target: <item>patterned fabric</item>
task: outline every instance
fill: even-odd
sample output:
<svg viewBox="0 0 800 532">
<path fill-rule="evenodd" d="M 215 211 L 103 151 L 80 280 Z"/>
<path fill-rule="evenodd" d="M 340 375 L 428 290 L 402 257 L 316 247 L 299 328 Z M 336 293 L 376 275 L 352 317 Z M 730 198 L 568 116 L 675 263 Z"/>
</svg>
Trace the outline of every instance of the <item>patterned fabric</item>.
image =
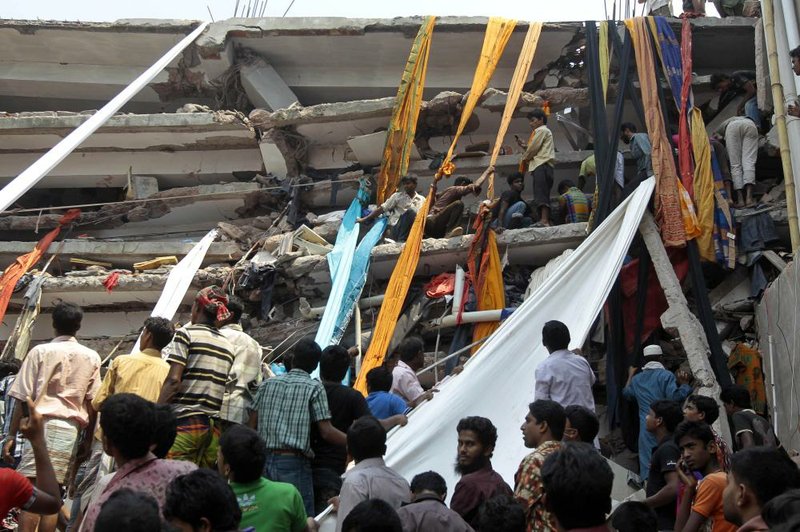
<svg viewBox="0 0 800 532">
<path fill-rule="evenodd" d="M 165 360 L 169 363 L 177 363 L 185 367 L 179 388 L 172 400 L 173 409 L 179 417 L 203 414 L 213 417 L 218 416 L 221 407 L 229 372 L 234 360 L 233 347 L 227 338 L 217 329 L 211 326 L 202 324 L 192 324 L 177 330 L 171 344 L 165 348 L 169 354 Z"/>
<path fill-rule="evenodd" d="M 540 445 L 531 453 L 523 459 L 515 476 L 515 487 L 514 494 L 516 498 L 524 507 L 528 524 L 527 532 L 556 532 L 557 528 L 554 516 L 545 509 L 543 500 L 544 490 L 540 470 L 547 456 L 560 449 L 561 443 L 557 441 L 549 441 Z"/>
<path fill-rule="evenodd" d="M 213 467 L 217 459 L 217 452 L 219 447 L 220 427 L 214 420 L 204 415 L 198 415 L 178 419 L 176 438 L 166 457 L 172 460 L 192 462 L 200 467 Z"/>
<path fill-rule="evenodd" d="M 261 347 L 258 342 L 243 331 L 239 324 L 230 324 L 221 328 L 220 332 L 231 342 L 234 350 L 234 361 L 229 374 L 220 414 L 221 419 L 237 423 L 246 423 L 248 416 L 248 409 L 252 402 L 255 390 L 262 380 L 260 368 L 261 364 Z"/>
<path fill-rule="evenodd" d="M 559 196 L 559 203 L 565 219 L 565 223 L 578 223 L 588 221 L 590 210 L 589 201 L 586 195 L 576 187 L 572 187 L 566 192 Z"/>
<path fill-rule="evenodd" d="M 79 429 L 77 422 L 71 420 L 53 419 L 46 419 L 44 429 L 44 439 L 49 457 L 59 484 L 63 484 L 68 477 L 69 471 L 77 450 L 77 444 Z M 36 468 L 33 450 L 29 442 L 25 439 L 20 463 L 17 471 L 28 478 L 36 478 Z"/>
<path fill-rule="evenodd" d="M 229 319 L 231 315 L 227 308 L 228 298 L 222 289 L 214 285 L 203 288 L 196 295 L 195 301 L 205 312 L 216 316 L 217 322 L 223 322 Z"/>
<path fill-rule="evenodd" d="M 253 402 L 251 409 L 257 412 L 258 418 L 257 430 L 264 440 L 268 450 L 297 450 L 310 459 L 314 456 L 311 446 L 311 424 L 331 418 L 325 390 L 320 382 L 311 378 L 309 374 L 299 369 L 292 369 L 289 373 L 267 380 L 261 385 Z"/>
<path fill-rule="evenodd" d="M 736 384 L 742 385 L 749 391 L 751 399 L 751 405 L 754 411 L 762 416 L 766 416 L 767 412 L 767 404 L 764 377 L 761 362 L 761 355 L 758 350 L 743 343 L 737 343 L 729 357 L 727 363 L 728 367 L 734 375 Z"/>
</svg>

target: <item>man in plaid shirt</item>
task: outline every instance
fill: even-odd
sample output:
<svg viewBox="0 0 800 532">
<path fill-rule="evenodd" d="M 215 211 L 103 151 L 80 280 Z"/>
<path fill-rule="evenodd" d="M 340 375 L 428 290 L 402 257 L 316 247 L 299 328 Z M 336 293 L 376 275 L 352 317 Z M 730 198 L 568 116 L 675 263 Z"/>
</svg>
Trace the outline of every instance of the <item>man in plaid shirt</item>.
<svg viewBox="0 0 800 532">
<path fill-rule="evenodd" d="M 293 350 L 291 359 L 286 361 L 292 367 L 287 373 L 263 382 L 256 395 L 250 410 L 249 425 L 256 430 L 264 440 L 267 451 L 265 474 L 272 481 L 292 483 L 301 494 L 307 515 L 314 515 L 314 499 L 311 460 L 314 456 L 311 446 L 311 424 L 316 424 L 322 439 L 333 445 L 346 447 L 346 435 L 333 427 L 325 390 L 322 384 L 310 376 L 319 363 L 322 349 L 312 340 L 304 339 L 298 342 Z"/>
</svg>

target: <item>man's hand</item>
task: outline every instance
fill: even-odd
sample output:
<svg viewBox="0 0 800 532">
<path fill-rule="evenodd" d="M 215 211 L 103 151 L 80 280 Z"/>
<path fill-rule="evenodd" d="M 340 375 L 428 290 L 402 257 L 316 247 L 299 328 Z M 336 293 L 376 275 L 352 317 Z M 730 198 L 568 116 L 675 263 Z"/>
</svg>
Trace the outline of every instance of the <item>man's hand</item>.
<svg viewBox="0 0 800 532">
<path fill-rule="evenodd" d="M 800 107 L 799 107 L 795 105 L 789 105 L 787 109 L 787 114 L 791 116 L 798 117 L 800 117 Z"/>
<path fill-rule="evenodd" d="M 366 217 L 360 217 L 356 219 L 357 224 L 358 223 L 363 223 L 366 219 Z"/>
<path fill-rule="evenodd" d="M 313 517 L 308 517 L 307 519 L 306 530 L 309 532 L 318 532 L 320 527 L 319 528 L 319 523 L 317 523 Z"/>
<path fill-rule="evenodd" d="M 628 377 L 629 379 L 633 377 L 638 370 L 639 368 L 635 366 L 630 366 L 628 373 Z"/>
<path fill-rule="evenodd" d="M 406 426 L 408 423 L 408 418 L 404 414 L 400 414 L 399 417 L 398 427 L 399 426 Z"/>
<path fill-rule="evenodd" d="M 19 431 L 25 438 L 31 442 L 31 445 L 44 442 L 44 423 L 41 414 L 36 411 L 33 401 L 29 399 L 26 401 L 29 411 L 29 417 L 23 417 L 20 421 Z M 11 442 L 13 443 L 13 438 L 11 438 Z"/>
<path fill-rule="evenodd" d="M 349 348 L 348 349 L 348 355 L 352 358 L 358 357 L 360 353 L 359 350 L 358 346 L 353 346 Z"/>
<path fill-rule="evenodd" d="M 455 376 L 456 375 L 460 374 L 464 369 L 464 364 L 456 366 L 452 371 L 451 374 Z"/>
<path fill-rule="evenodd" d="M 677 465 L 676 471 L 678 475 L 680 481 L 685 485 L 687 489 L 695 489 L 698 483 L 697 480 L 691 472 L 687 473 L 688 469 L 683 459 L 684 458 L 680 458 Z"/>
<path fill-rule="evenodd" d="M 14 465 L 14 460 L 13 455 L 15 444 L 15 438 L 10 433 L 3 445 L 2 454 L 3 461 L 9 464 Z"/>
<path fill-rule="evenodd" d="M 682 370 L 678 370 L 676 373 L 676 379 L 679 384 L 688 384 L 692 381 L 692 377 L 690 373 L 686 371 Z"/>
<path fill-rule="evenodd" d="M 522 141 L 518 135 L 515 135 L 514 137 L 517 144 L 520 148 L 526 148 L 526 144 Z"/>
<path fill-rule="evenodd" d="M 340 500 L 339 496 L 335 496 L 328 500 L 328 504 L 332 505 L 334 509 L 334 511 L 338 512 L 340 501 Z"/>
</svg>

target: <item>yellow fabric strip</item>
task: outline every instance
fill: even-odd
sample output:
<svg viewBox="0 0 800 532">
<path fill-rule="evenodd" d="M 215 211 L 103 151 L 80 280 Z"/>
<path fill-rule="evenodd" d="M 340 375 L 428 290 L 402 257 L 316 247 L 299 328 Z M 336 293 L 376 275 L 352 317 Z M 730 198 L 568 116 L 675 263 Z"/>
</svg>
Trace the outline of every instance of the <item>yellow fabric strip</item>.
<svg viewBox="0 0 800 532">
<path fill-rule="evenodd" d="M 429 207 L 434 202 L 434 191 L 432 187 L 423 205 L 417 213 L 409 235 L 393 271 L 373 330 L 368 349 L 362 360 L 362 366 L 354 386 L 363 395 L 367 396 L 366 375 L 370 370 L 382 364 L 391 340 L 419 260 L 422 240 Z"/>
<path fill-rule="evenodd" d="M 695 107 L 691 113 L 691 127 L 692 143 L 695 162 L 694 182 L 693 180 L 695 199 L 697 206 L 697 215 L 700 232 L 697 242 L 701 257 L 710 262 L 716 262 L 715 246 L 713 239 L 715 201 L 714 203 L 715 190 L 714 177 L 711 162 L 711 148 L 701 110 Z"/>
<path fill-rule="evenodd" d="M 398 185 L 400 178 L 407 172 L 409 159 L 414 140 L 423 94 L 432 34 L 436 17 L 430 16 L 425 19 L 414 42 L 401 79 L 387 133 L 381 166 L 377 179 L 377 202 L 380 204 L 394 192 Z"/>
<path fill-rule="evenodd" d="M 490 159 L 490 166 L 495 165 L 511 120 L 516 109 L 522 90 L 527 78 L 538 43 L 542 28 L 542 22 L 531 22 L 522 47 L 507 95 L 507 99 Z M 494 197 L 494 174 L 490 174 L 488 182 L 487 191 L 487 198 L 491 201 Z"/>
<path fill-rule="evenodd" d="M 608 21 L 602 21 L 599 25 L 599 47 L 600 71 L 602 83 L 604 102 L 607 101 L 607 92 L 609 79 L 610 61 L 610 55 L 608 35 L 609 26 L 608 25 Z"/>
<path fill-rule="evenodd" d="M 516 25 L 516 21 L 499 17 L 491 17 L 487 25 L 481 53 L 475 72 L 469 95 L 463 109 L 458 127 L 448 151 L 436 175 L 450 176 L 455 170 L 455 166 L 451 161 L 457 143 L 474 109 L 488 86 L 507 43 Z"/>
<path fill-rule="evenodd" d="M 478 290 L 477 299 L 477 310 L 495 310 L 505 308 L 505 293 L 502 273 L 503 269 L 499 255 L 495 233 L 491 228 L 485 227 L 488 232 L 486 246 L 484 252 L 481 267 L 485 269 L 482 276 L 483 285 L 475 288 Z M 475 325 L 473 331 L 473 343 L 489 336 L 500 326 L 500 322 L 482 322 Z M 480 345 L 473 347 L 472 353 L 476 352 Z M 484 223 L 488 223 L 487 219 Z"/>
</svg>

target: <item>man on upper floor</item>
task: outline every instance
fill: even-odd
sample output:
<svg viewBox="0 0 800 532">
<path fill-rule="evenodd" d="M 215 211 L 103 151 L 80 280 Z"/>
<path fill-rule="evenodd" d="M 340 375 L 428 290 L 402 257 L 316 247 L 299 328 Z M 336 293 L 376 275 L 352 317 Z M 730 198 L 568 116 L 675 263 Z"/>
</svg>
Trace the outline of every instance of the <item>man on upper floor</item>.
<svg viewBox="0 0 800 532">
<path fill-rule="evenodd" d="M 463 176 L 455 178 L 454 184 L 436 195 L 434 203 L 430 209 L 426 222 L 425 233 L 426 238 L 448 238 L 462 235 L 461 219 L 464 209 L 462 198 L 470 194 L 478 195 L 481 190 L 481 186 L 489 174 L 494 172 L 494 166 L 489 166 L 475 183 Z M 434 182 L 438 184 L 440 177 L 435 177 Z"/>
<path fill-rule="evenodd" d="M 534 203 L 539 215 L 539 223 L 544 226 L 551 226 L 550 209 L 550 196 L 553 185 L 555 154 L 552 133 L 547 126 L 548 117 L 544 110 L 536 108 L 527 116 L 533 132 L 531 139 L 522 156 L 521 163 L 526 166 L 531 175 L 533 184 Z"/>
<path fill-rule="evenodd" d="M 356 219 L 360 223 L 366 222 L 385 214 L 388 219 L 387 236 L 397 242 L 405 242 L 409 234 L 417 213 L 427 199 L 417 192 L 417 176 L 407 175 L 401 178 L 400 183 L 402 189 L 394 193 L 383 203 L 365 217 Z"/>
<path fill-rule="evenodd" d="M 500 198 L 493 203 L 492 211 L 493 224 L 498 228 L 496 230 L 525 228 L 534 223 L 530 217 L 530 207 L 522 198 L 521 194 L 524 189 L 524 177 L 520 172 L 510 174 L 506 179 L 510 188 L 501 194 Z"/>
<path fill-rule="evenodd" d="M 636 177 L 628 186 L 635 188 L 642 181 L 643 181 L 653 174 L 651 154 L 652 148 L 647 133 L 639 133 L 636 126 L 631 122 L 621 124 L 621 140 L 630 146 L 630 152 L 636 162 L 636 166 L 637 170 Z"/>
</svg>

